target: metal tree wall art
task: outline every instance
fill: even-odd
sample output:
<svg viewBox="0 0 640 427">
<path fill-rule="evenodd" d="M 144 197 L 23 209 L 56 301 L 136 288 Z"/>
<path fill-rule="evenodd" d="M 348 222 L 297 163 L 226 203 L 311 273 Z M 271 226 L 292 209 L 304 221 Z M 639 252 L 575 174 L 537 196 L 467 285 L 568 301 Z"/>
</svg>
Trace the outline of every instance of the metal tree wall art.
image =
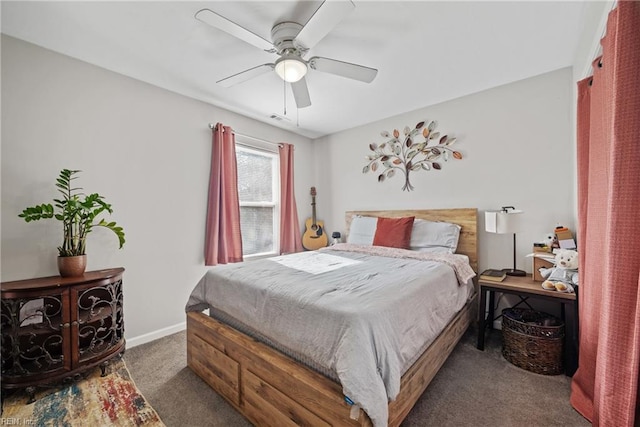
<svg viewBox="0 0 640 427">
<path fill-rule="evenodd" d="M 400 138 L 400 132 L 395 128 L 391 134 L 386 131 L 381 132 L 382 137 L 389 139 L 379 145 L 372 143 L 368 146 L 373 153 L 365 157 L 368 163 L 363 169 L 363 173 L 371 172 L 376 173 L 381 170 L 378 176 L 378 182 L 382 182 L 388 178 L 392 178 L 398 169 L 404 174 L 405 180 L 402 190 L 409 191 L 414 189 L 410 182 L 410 172 L 424 170 L 428 171 L 432 169 L 439 171 L 442 167 L 440 161 L 448 162 L 449 158 L 462 159 L 462 154 L 450 148 L 457 138 L 446 135 L 440 136 L 440 132 L 435 131 L 437 124 L 434 120 L 425 127 L 426 121 L 421 121 L 412 130 L 408 125 L 404 129 L 404 136 Z M 416 140 L 421 136 L 425 139 L 420 142 Z"/>
</svg>

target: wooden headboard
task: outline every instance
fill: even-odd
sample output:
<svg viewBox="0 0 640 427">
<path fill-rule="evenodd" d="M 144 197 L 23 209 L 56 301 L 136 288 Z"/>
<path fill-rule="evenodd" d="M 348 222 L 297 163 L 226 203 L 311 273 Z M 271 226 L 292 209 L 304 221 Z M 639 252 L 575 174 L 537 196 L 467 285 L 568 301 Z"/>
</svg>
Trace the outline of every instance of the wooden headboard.
<svg viewBox="0 0 640 427">
<path fill-rule="evenodd" d="M 421 219 L 433 221 L 441 221 L 458 224 L 462 226 L 456 253 L 463 254 L 469 257 L 469 262 L 474 271 L 478 272 L 477 235 L 477 208 L 457 208 L 455 209 L 411 210 L 358 211 L 347 211 L 345 215 L 346 217 L 346 230 L 349 230 L 351 222 L 353 216 L 357 215 L 377 217 L 402 217 L 413 216 L 417 219 Z"/>
</svg>

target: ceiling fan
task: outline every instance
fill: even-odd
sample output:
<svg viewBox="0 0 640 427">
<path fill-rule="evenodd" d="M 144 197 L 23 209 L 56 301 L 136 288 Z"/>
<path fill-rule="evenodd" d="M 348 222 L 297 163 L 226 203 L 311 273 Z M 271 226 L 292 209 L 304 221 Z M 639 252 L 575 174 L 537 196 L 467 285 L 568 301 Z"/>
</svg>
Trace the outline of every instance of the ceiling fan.
<svg viewBox="0 0 640 427">
<path fill-rule="evenodd" d="M 270 53 L 276 53 L 280 56 L 275 62 L 259 65 L 224 78 L 215 83 L 229 87 L 274 70 L 286 82 L 290 82 L 297 107 L 302 108 L 310 106 L 311 102 L 305 76 L 309 68 L 369 83 L 377 76 L 377 69 L 333 59 L 315 56 L 305 60 L 304 55 L 330 32 L 355 6 L 350 0 L 324 1 L 305 25 L 294 22 L 281 22 L 274 25 L 271 31 L 271 42 L 265 39 L 209 9 L 202 9 L 195 14 L 195 18 Z"/>
</svg>

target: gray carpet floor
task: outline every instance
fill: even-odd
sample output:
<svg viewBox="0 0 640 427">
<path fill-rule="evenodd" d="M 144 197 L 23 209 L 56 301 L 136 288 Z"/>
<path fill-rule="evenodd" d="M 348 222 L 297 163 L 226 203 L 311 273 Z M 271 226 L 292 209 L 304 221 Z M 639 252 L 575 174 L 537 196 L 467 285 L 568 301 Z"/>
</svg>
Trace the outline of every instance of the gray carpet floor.
<svg viewBox="0 0 640 427">
<path fill-rule="evenodd" d="M 432 426 L 525 426 L 529 427 L 568 426 L 575 427 L 590 426 L 589 422 L 576 412 L 569 403 L 570 379 L 564 375 L 546 376 L 532 373 L 514 366 L 501 356 L 501 331 L 493 331 L 487 338 L 485 352 L 475 349 L 475 333 L 470 328 L 403 423 L 403 427 Z M 186 366 L 186 332 L 180 332 L 126 351 L 125 360 L 135 382 L 168 427 L 179 426 L 207 426 L 242 427 L 251 425 Z"/>
</svg>

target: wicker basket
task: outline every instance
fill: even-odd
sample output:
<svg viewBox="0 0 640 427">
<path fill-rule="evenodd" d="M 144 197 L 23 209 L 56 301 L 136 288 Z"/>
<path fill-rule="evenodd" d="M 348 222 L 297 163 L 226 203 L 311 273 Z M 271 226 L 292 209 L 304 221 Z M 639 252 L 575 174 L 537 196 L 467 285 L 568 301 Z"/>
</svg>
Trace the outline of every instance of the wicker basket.
<svg viewBox="0 0 640 427">
<path fill-rule="evenodd" d="M 519 367 L 539 374 L 550 375 L 555 375 L 563 373 L 563 344 L 565 332 L 563 321 L 549 314 L 520 308 L 509 308 L 502 311 L 503 317 L 502 324 L 503 342 L 502 355 L 510 362 Z"/>
</svg>

